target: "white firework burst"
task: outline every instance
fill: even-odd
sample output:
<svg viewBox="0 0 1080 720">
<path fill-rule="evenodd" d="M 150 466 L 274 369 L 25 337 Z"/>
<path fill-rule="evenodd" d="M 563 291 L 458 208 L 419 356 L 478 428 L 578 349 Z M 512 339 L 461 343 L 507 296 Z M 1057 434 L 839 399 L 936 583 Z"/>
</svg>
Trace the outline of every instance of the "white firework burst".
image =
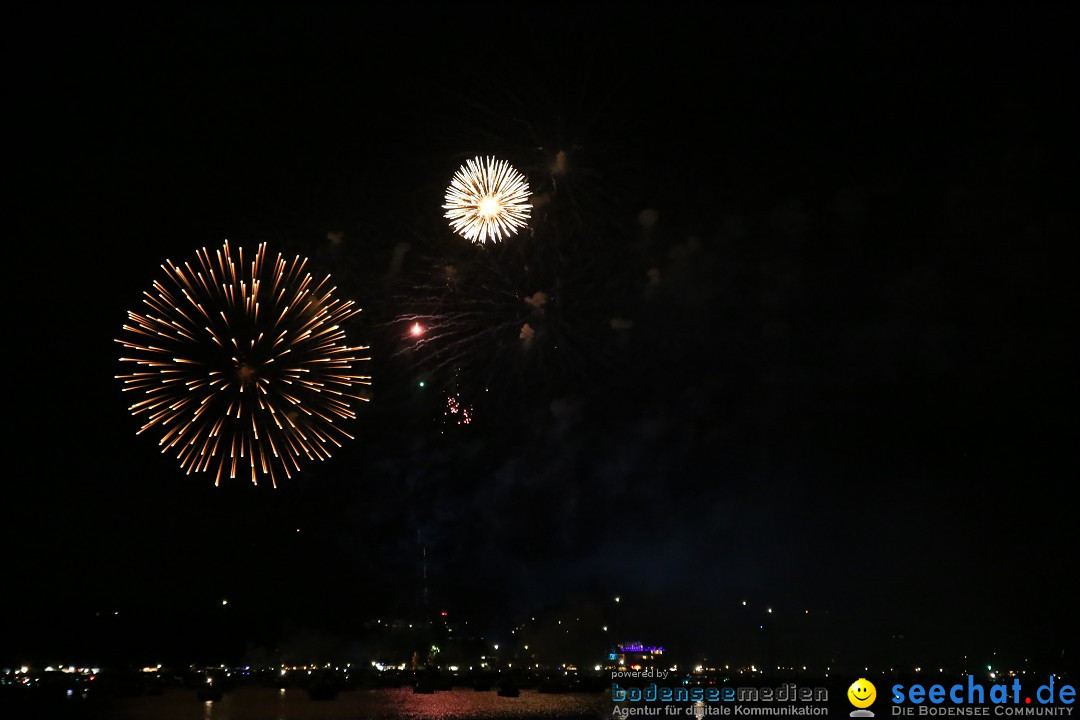
<svg viewBox="0 0 1080 720">
<path fill-rule="evenodd" d="M 443 209 L 453 231 L 473 242 L 497 241 L 515 234 L 528 223 L 532 206 L 527 201 L 531 192 L 525 177 L 507 162 L 490 157 L 484 159 L 477 157 L 468 161 L 456 172 L 446 193 Z"/>
</svg>

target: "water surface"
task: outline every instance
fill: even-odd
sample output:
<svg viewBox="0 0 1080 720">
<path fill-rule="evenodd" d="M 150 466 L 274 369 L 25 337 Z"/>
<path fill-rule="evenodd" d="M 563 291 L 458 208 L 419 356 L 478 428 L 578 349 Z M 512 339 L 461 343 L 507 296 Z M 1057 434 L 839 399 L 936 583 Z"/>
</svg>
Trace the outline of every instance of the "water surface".
<svg viewBox="0 0 1080 720">
<path fill-rule="evenodd" d="M 221 701 L 200 702 L 192 691 L 170 690 L 159 696 L 148 696 L 117 701 L 112 709 L 117 720 L 456 720 L 476 719 L 511 720 L 518 718 L 551 718 L 593 720 L 610 717 L 611 699 L 604 693 L 545 694 L 530 690 L 522 690 L 518 698 L 499 697 L 495 691 L 484 692 L 462 689 L 418 695 L 409 688 L 346 691 L 331 701 L 312 701 L 304 690 L 294 689 L 239 688 L 226 694 Z"/>
</svg>

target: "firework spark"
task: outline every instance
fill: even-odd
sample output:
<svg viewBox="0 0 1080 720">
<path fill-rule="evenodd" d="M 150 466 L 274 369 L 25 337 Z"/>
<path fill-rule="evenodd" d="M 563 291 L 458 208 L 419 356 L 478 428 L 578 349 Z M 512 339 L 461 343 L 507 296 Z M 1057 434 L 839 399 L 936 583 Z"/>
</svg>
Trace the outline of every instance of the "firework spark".
<svg viewBox="0 0 1080 720">
<path fill-rule="evenodd" d="M 343 438 L 354 439 L 340 424 L 356 417 L 351 402 L 368 400 L 356 387 L 370 385 L 370 376 L 354 374 L 354 363 L 365 361 L 367 347 L 349 347 L 341 324 L 361 312 L 352 302 L 336 299 L 328 277 L 317 283 L 305 269 L 308 261 L 298 256 L 288 263 L 280 255 L 268 264 L 264 242 L 246 265 L 242 247 L 234 254 L 227 241 L 219 251 L 198 250 L 196 261 L 177 265 L 167 260 L 163 266 L 165 282 L 156 281 L 143 295 L 144 313 L 129 312 L 120 343 L 129 354 L 119 360 L 136 365 L 132 373 L 120 376 L 125 390 L 143 395 L 128 408 L 133 415 L 146 419 L 138 434 L 154 429 L 161 433 L 162 453 L 174 451 L 186 472 L 214 472 L 216 485 L 226 473 L 232 478 L 249 471 L 253 484 L 267 475 L 276 488 L 276 470 L 281 468 L 289 478 L 304 460 L 325 460 Z"/>
<path fill-rule="evenodd" d="M 472 409 L 462 402 L 460 395 L 456 394 L 447 396 L 446 410 L 444 412 L 444 416 L 451 419 L 459 425 L 464 425 L 471 424 L 472 420 Z"/>
<path fill-rule="evenodd" d="M 478 157 L 468 161 L 458 170 L 446 192 L 443 208 L 453 230 L 464 238 L 476 242 L 496 241 L 515 234 L 527 224 L 532 206 L 526 202 L 531 192 L 525 177 L 506 162 L 489 156 L 486 160 Z"/>
</svg>

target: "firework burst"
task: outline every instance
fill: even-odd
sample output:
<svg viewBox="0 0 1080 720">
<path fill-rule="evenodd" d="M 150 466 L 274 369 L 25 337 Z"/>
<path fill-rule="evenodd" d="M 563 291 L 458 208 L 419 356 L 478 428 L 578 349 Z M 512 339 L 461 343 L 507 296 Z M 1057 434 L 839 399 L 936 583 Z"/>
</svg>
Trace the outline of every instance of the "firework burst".
<svg viewBox="0 0 1080 720">
<path fill-rule="evenodd" d="M 527 203 L 531 191 L 525 177 L 505 161 L 489 157 L 485 160 L 478 157 L 466 162 L 455 174 L 446 192 L 443 208 L 454 232 L 473 242 L 497 241 L 515 234 L 527 225 L 532 205 Z"/>
<path fill-rule="evenodd" d="M 551 247 L 538 242 L 525 259 L 519 257 L 520 243 L 483 248 L 465 244 L 439 257 L 424 257 L 425 263 L 403 278 L 392 303 L 401 309 L 381 327 L 387 332 L 386 342 L 396 344 L 399 349 L 393 356 L 407 365 L 416 378 L 423 377 L 428 384 L 456 397 L 459 407 L 469 407 L 470 424 L 482 417 L 492 417 L 496 406 L 509 410 L 533 399 L 539 402 L 553 394 L 568 393 L 581 379 L 588 355 L 605 347 L 610 333 L 603 315 L 594 319 L 591 315 L 605 306 L 602 296 L 587 295 L 581 310 L 570 310 L 563 302 L 564 294 L 577 298 L 580 288 L 574 269 L 556 264 L 543 252 Z M 447 420 L 460 420 L 464 415 L 444 406 Z M 597 286 L 594 280 L 585 278 L 589 288 Z"/>
<path fill-rule="evenodd" d="M 444 415 L 447 419 L 454 422 L 458 425 L 467 425 L 472 423 L 472 409 L 463 403 L 459 393 L 455 393 L 447 396 L 446 407 Z"/>
<path fill-rule="evenodd" d="M 118 376 L 127 391 L 142 395 L 128 410 L 146 420 L 138 432 L 160 431 L 162 452 L 175 452 L 184 471 L 215 473 L 215 485 L 225 475 L 249 474 L 253 483 L 267 476 L 276 487 L 276 471 L 281 470 L 290 478 L 305 460 L 325 460 L 342 439 L 354 438 L 340 425 L 356 417 L 352 402 L 368 400 L 357 388 L 370 385 L 370 377 L 354 373 L 354 364 L 368 359 L 365 347 L 350 347 L 341 325 L 361 311 L 352 302 L 335 298 L 329 275 L 318 283 L 306 270 L 307 260 L 297 256 L 290 264 L 279 255 L 268 264 L 264 242 L 246 263 L 242 247 L 234 253 L 226 241 L 219 251 L 199 250 L 195 263 L 164 263 L 165 282 L 157 281 L 143 295 L 144 312 L 129 312 L 123 338 L 117 340 L 129 354 L 119 359 L 136 367 L 130 374 Z"/>
</svg>

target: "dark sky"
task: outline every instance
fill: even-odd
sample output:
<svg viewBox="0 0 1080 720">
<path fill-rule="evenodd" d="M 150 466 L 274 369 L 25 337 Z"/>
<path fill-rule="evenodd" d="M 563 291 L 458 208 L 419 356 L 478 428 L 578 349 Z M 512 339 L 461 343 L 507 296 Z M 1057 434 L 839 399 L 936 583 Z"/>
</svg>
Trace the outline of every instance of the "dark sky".
<svg viewBox="0 0 1080 720">
<path fill-rule="evenodd" d="M 8 256 L 8 470 L 0 507 L 5 543 L 0 658 L 204 656 L 227 597 L 232 647 L 279 647 L 308 632 L 348 641 L 370 617 L 420 614 L 420 549 L 426 547 L 431 605 L 488 623 L 493 637 L 527 614 L 590 606 L 637 639 L 721 655 L 772 606 L 776 653 L 850 663 L 953 662 L 966 653 L 1055 661 L 1078 629 L 1067 585 L 1076 574 L 1076 296 L 1075 12 L 1063 6 L 1006 10 L 912 7 L 866 13 L 777 5 L 726 11 L 472 10 L 357 10 L 16 11 L 10 18 L 6 104 L 11 232 Z M 183 475 L 127 413 L 114 337 L 167 256 L 177 261 L 224 240 L 309 256 L 366 310 L 349 331 L 373 346 L 374 398 L 355 425 L 357 441 L 276 490 Z M 477 252 L 452 237 L 438 209 L 447 181 L 464 158 L 494 153 L 515 163 L 546 198 L 529 241 Z M 463 330 L 447 347 L 410 355 L 401 318 L 439 307 Z M 521 343 L 515 324 L 532 316 L 521 298 L 541 289 L 553 296 L 535 344 Z M 442 402 L 456 387 L 476 411 L 469 427 L 445 423 Z M 445 306 L 437 271 L 452 263 L 468 284 Z M 783 641 L 810 610 L 813 649 Z M 553 186 L 550 167 L 562 149 L 568 168 Z M 452 315 L 473 300 L 489 315 Z M 453 372 L 432 369 L 449 355 Z"/>
</svg>

